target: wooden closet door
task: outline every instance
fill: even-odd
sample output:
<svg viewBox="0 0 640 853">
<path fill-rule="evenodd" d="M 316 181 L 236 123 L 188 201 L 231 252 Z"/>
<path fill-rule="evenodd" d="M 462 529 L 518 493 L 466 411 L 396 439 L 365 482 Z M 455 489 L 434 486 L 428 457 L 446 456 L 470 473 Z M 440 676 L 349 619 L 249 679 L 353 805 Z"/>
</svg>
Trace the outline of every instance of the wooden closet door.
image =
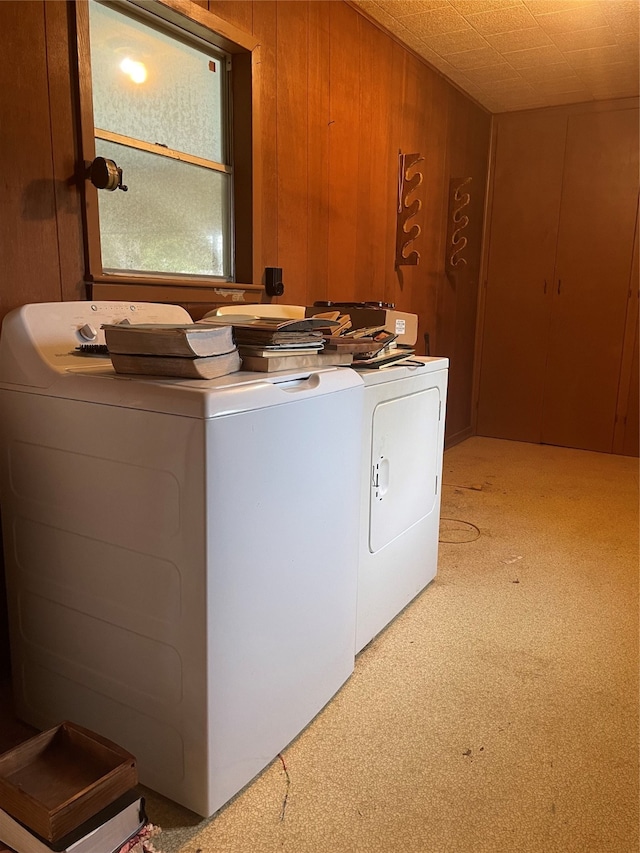
<svg viewBox="0 0 640 853">
<path fill-rule="evenodd" d="M 545 363 L 561 190 L 567 116 L 550 113 L 501 116 L 498 120 L 493 195 L 478 407 L 477 432 L 482 435 L 540 443 Z"/>
<path fill-rule="evenodd" d="M 638 109 L 570 115 L 568 125 L 551 322 L 545 380 L 542 433 L 544 443 L 611 452 L 612 446 L 632 258 L 638 186 Z"/>
</svg>

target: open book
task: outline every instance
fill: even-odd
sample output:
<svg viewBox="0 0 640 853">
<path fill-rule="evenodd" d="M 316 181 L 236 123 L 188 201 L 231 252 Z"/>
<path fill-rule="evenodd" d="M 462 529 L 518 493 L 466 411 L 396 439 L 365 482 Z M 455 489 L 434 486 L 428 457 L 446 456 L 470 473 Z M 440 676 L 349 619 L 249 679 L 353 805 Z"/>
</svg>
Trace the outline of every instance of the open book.
<svg viewBox="0 0 640 853">
<path fill-rule="evenodd" d="M 239 315 L 224 314 L 219 316 L 208 316 L 199 321 L 203 325 L 216 325 L 227 323 L 233 326 L 235 342 L 239 345 L 248 345 L 287 344 L 322 341 L 322 330 L 338 325 L 332 321 L 324 319 L 308 318 L 287 319 L 274 317 L 262 318 L 256 318 Z"/>
<path fill-rule="evenodd" d="M 306 318 L 254 317 L 243 315 L 223 314 L 225 315 L 208 315 L 200 321 L 198 325 L 223 325 L 228 324 L 236 328 L 252 329 L 270 332 L 285 331 L 289 332 L 298 331 L 309 331 L 340 325 L 331 319 L 310 317 Z"/>
<path fill-rule="evenodd" d="M 234 349 L 233 331 L 230 325 L 185 324 L 181 325 L 153 324 L 120 324 L 116 325 L 104 324 L 104 328 L 106 344 L 110 353 L 119 353 L 143 355 L 187 357 L 208 357 L 228 353 Z"/>
</svg>

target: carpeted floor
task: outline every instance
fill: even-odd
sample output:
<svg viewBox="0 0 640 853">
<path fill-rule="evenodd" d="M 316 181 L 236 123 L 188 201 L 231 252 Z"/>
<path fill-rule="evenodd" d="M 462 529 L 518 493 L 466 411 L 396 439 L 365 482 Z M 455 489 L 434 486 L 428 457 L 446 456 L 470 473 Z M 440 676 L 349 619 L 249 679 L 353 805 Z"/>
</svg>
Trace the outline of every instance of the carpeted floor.
<svg viewBox="0 0 640 853">
<path fill-rule="evenodd" d="M 482 438 L 473 438 L 445 453 L 439 574 L 434 582 L 358 656 L 354 675 L 319 717 L 250 785 L 214 817 L 205 821 L 149 791 L 149 819 L 164 828 L 155 845 L 165 853 L 554 853 L 635 853 L 638 849 L 638 459 Z"/>
</svg>

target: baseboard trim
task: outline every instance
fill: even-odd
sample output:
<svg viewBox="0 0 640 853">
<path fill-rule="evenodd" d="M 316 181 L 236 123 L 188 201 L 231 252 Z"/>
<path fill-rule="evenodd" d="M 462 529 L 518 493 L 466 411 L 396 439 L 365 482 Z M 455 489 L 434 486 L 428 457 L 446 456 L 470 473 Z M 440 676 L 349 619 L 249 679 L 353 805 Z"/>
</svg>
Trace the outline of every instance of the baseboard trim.
<svg viewBox="0 0 640 853">
<path fill-rule="evenodd" d="M 444 445 L 445 449 L 449 449 L 455 445 L 460 443 L 474 435 L 473 428 L 470 426 L 460 431 L 449 436 L 445 436 L 445 441 Z"/>
</svg>

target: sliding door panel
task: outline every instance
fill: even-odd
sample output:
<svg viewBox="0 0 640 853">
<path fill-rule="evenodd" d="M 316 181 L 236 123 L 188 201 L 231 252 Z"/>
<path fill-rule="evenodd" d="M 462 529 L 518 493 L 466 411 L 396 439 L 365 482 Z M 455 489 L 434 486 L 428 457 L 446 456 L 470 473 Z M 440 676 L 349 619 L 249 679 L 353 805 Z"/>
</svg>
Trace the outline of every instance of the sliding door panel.
<svg viewBox="0 0 640 853">
<path fill-rule="evenodd" d="M 578 114 L 569 116 L 555 272 L 552 297 L 553 303 L 545 378 L 542 437 L 544 443 L 611 452 L 626 319 L 638 192 L 638 110 L 628 110 Z"/>
<path fill-rule="evenodd" d="M 535 442 L 540 442 L 545 360 L 561 191 L 567 116 L 554 113 L 499 116 L 484 324 L 477 430 L 480 435 Z"/>
</svg>

